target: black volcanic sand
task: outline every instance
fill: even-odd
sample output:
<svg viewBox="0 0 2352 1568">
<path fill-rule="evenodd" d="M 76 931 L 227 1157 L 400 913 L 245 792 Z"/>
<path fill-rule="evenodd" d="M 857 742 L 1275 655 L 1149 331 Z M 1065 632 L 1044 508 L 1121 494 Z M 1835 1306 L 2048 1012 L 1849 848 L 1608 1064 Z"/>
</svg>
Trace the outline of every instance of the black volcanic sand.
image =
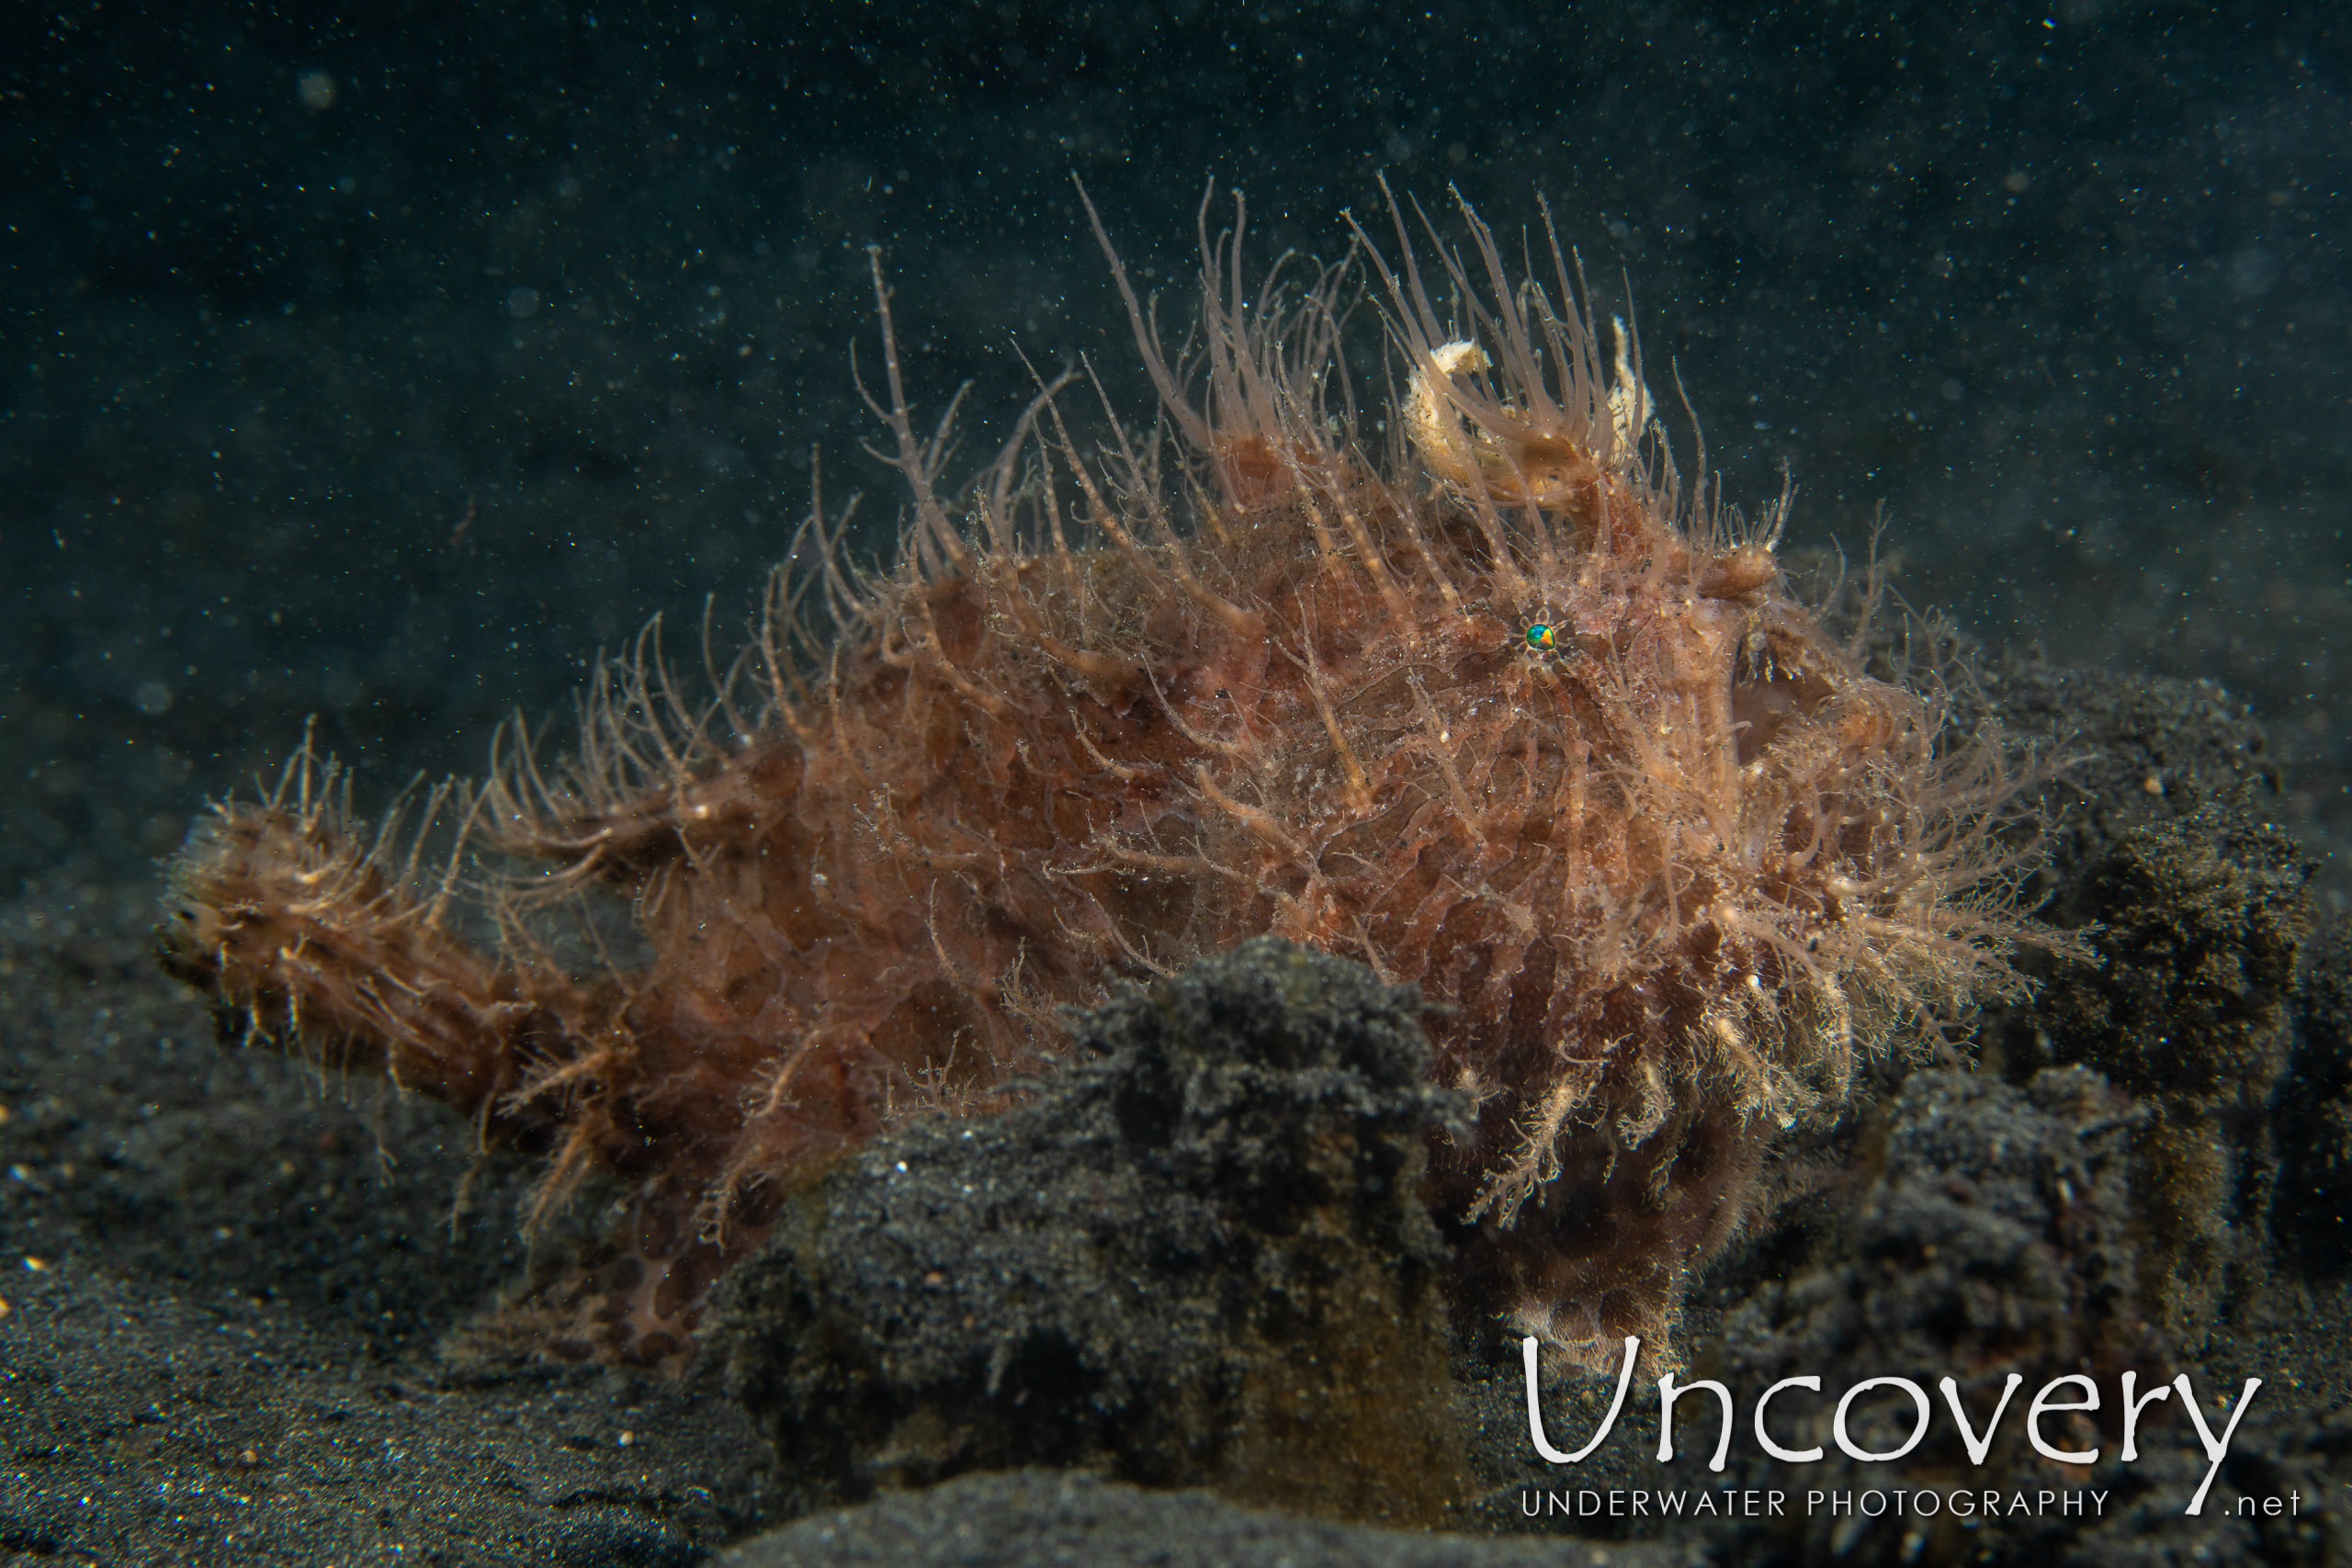
<svg viewBox="0 0 2352 1568">
<path fill-rule="evenodd" d="M 767 1373 L 714 1354 L 684 1380 L 498 1359 L 459 1328 L 526 1264 L 512 1238 L 532 1172 L 469 1157 L 465 1130 L 435 1107 L 336 1085 L 266 1053 L 214 1045 L 212 1018 L 152 966 L 154 874 L 84 868 L 27 888 L 0 910 L 0 1551 L 26 1562 L 681 1563 L 730 1544 L 742 1563 L 1280 1562 L 1906 1561 L 1923 1548 L 1892 1529 L 1802 1531 L 1720 1519 L 1575 1547 L 1511 1541 L 1525 1495 L 1571 1483 L 1530 1455 L 1513 1348 L 1474 1320 L 1449 1338 L 1414 1294 L 1433 1242 L 1379 1181 L 1319 1219 L 1316 1169 L 1395 1170 L 1416 1114 L 1407 1019 L 1359 969 L 1325 964 L 1311 985 L 1234 972 L 1258 1021 L 1194 1027 L 1234 1001 L 1178 1004 L 1178 1081 L 1259 1083 L 1247 1103 L 1300 1108 L 1249 1123 L 1212 1089 L 1169 1094 L 1140 1134 L 1119 1131 L 1144 1013 L 1105 1013 L 1091 1090 L 1025 1109 L 974 1143 L 932 1125 L 837 1168 L 807 1200 L 800 1248 L 740 1294 L 803 1303 L 767 1317 Z M 2343 932 L 2311 912 L 2300 854 L 2265 821 L 2278 790 L 2259 726 L 2218 689 L 1992 660 L 1977 695 L 2021 735 L 2094 752 L 2051 792 L 2052 909 L 2100 918 L 2104 964 L 2049 972 L 2039 1001 L 1984 1022 L 1984 1062 L 1883 1066 L 1838 1125 L 1794 1140 L 1776 1172 L 1778 1216 L 1696 1284 L 1683 1347 L 1694 1370 L 1750 1393 L 1770 1377 L 2016 1367 L 2041 1380 L 2103 1355 L 2192 1374 L 2202 1391 L 2267 1380 L 2201 1521 L 2178 1512 L 2203 1471 L 2177 1423 L 2153 1423 L 2143 1461 L 2053 1483 L 2107 1489 L 2111 1511 L 2093 1530 L 2046 1520 L 1972 1529 L 1956 1545 L 1990 1562 L 2346 1561 L 2352 1366 L 2339 1325 L 2352 1314 L 2352 973 Z M 1237 1490 L 1227 1432 L 1249 1416 L 1250 1359 L 1301 1368 L 1300 1334 L 1357 1332 L 1311 1311 L 1263 1315 L 1269 1295 L 1356 1267 L 1397 1328 L 1452 1365 L 1415 1432 L 1450 1421 L 1472 1483 L 1446 1536 L 1250 1508 L 1183 1486 L 1188 1454 L 1227 1453 L 1192 1479 Z M 1617 1435 L 1573 1484 L 1870 1485 L 1870 1476 L 1759 1465 L 1744 1437 L 1727 1475 L 1650 1460 L 1657 1422 L 1636 1396 Z M 1402 1404 L 1375 1380 L 1339 1477 L 1340 1513 L 1385 1512 L 1376 1423 Z M 2227 1046 L 2228 1093 L 2096 1027 L 2120 1008 L 2132 1023 Z M 1018 1339 L 1000 1401 L 951 1331 Z M 1593 1418 L 1605 1387 L 1552 1379 L 1545 1399 L 1570 1428 Z M 1165 1292 L 1124 1307 L 1106 1265 L 1172 1268 Z M 815 1419 L 807 1471 L 772 1464 L 763 1434 Z M 1121 1483 L 1119 1441 L 1159 1430 L 1145 1468 L 1174 1491 Z M 977 1190 L 1049 1193 L 1056 1179 L 1084 1194 L 1061 1218 Z M 2292 1495 L 2294 1521 L 2236 1517 L 2235 1498 Z M 1228 1026 L 1269 1043 L 1219 1068 L 1211 1034 Z M 930 1257 L 987 1260 L 943 1294 Z M 1227 1416 L 1186 1391 L 1239 1389 Z M 2181 1127 L 2214 1154 L 2183 1164 Z"/>
<path fill-rule="evenodd" d="M 748 1421 L 706 1391 L 577 1368 L 465 1369 L 435 1357 L 435 1343 L 524 1262 L 512 1239 L 521 1172 L 483 1170 L 470 1183 L 471 1212 L 452 1225 L 452 1198 L 469 1173 L 464 1128 L 435 1107 L 367 1090 L 367 1103 L 266 1053 L 217 1050 L 208 1010 L 155 979 L 151 950 L 153 886 L 46 887 L 0 912 L 0 1560 L 70 1562 L 676 1563 L 763 1519 L 764 1450 Z"/>
</svg>

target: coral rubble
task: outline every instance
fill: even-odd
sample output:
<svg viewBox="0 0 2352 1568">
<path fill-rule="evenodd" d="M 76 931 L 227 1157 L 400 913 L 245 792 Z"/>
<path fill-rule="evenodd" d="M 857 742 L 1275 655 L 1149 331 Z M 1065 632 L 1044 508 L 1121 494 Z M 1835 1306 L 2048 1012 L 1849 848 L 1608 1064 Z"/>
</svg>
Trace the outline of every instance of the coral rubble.
<svg viewBox="0 0 2352 1568">
<path fill-rule="evenodd" d="M 962 491 L 942 479 L 949 432 L 913 424 L 877 258 L 885 423 L 912 513 L 889 570 L 854 570 L 820 501 L 749 650 L 706 705 L 683 696 L 650 645 L 599 677 L 572 761 L 547 768 L 519 725 L 502 740 L 490 783 L 447 797 L 465 850 L 436 882 L 393 831 L 365 832 L 306 756 L 274 796 L 224 805 L 175 868 L 167 961 L 218 998 L 244 1034 L 423 1089 L 475 1118 L 484 1140 L 549 1151 L 545 1213 L 592 1175 L 618 1185 L 624 1214 L 609 1246 L 541 1296 L 544 1332 L 559 1351 L 661 1359 L 682 1349 L 711 1283 L 766 1234 L 802 1174 L 917 1111 L 982 1109 L 1069 1046 L 1062 1009 L 1267 932 L 1355 959 L 1427 998 L 1435 1080 L 1474 1098 L 1472 1122 L 1433 1158 L 1430 1194 L 1464 1235 L 1470 1280 L 1570 1360 L 1604 1359 L 1622 1333 L 1666 1337 L 1687 1275 L 1734 1231 L 1776 1133 L 1843 1097 L 1852 1066 L 1897 1027 L 2011 984 L 2000 810 L 2014 790 L 2000 748 L 1944 731 L 1929 701 L 1864 669 L 1788 590 L 1774 557 L 1786 498 L 1751 525 L 1677 473 L 1628 335 L 1606 356 L 1556 239 L 1542 278 L 1513 278 L 1489 230 L 1465 210 L 1466 246 L 1437 239 L 1433 293 L 1398 213 L 1393 265 L 1360 231 L 1349 262 L 1308 278 L 1244 278 L 1239 234 L 1207 236 L 1195 352 L 1171 366 L 1114 258 L 1162 417 L 1086 451 L 1064 419 L 1069 377 L 1040 389 L 993 463 Z M 1356 288 L 1377 296 L 1406 390 L 1387 452 L 1371 449 L 1339 349 Z M 625 901 L 637 948 L 598 953 L 595 903 Z"/>
<path fill-rule="evenodd" d="M 1909 1376 L 1929 1389 L 1950 1375 L 1971 1412 L 1991 1412 L 2014 1371 L 2031 1388 L 2064 1373 L 2093 1376 L 2114 1409 L 2119 1372 L 2129 1367 L 2151 1383 L 2169 1375 L 2161 1338 L 2144 1323 L 2138 1295 L 2126 1144 L 2140 1114 L 2130 1099 L 2083 1068 L 2046 1069 L 2020 1089 L 1986 1076 L 1933 1071 L 1912 1073 L 1883 1113 L 1872 1178 L 1860 1189 L 1849 1224 L 1787 1283 L 1767 1282 L 1724 1321 L 1721 1370 L 1738 1388 L 1758 1389 L 1826 1367 L 1867 1367 L 1871 1376 Z M 1824 1516 L 1802 1520 L 1805 1561 L 1970 1561 L 1991 1527 L 1976 1519 L 1839 1519 Z M 1940 1427 L 1898 1467 L 1902 1483 L 1924 1486 L 2046 1484 L 2049 1471 L 2012 1431 L 1990 1450 L 1990 1465 L 1974 1463 L 1952 1428 Z M 1802 1472 L 1808 1486 L 1885 1484 L 1892 1467 L 1864 1467 L 1829 1446 L 1830 1411 L 1792 1405 L 1778 1438 L 1791 1450 L 1824 1446 L 1829 1461 Z M 1859 1409 L 1851 1430 L 1862 1449 L 1889 1453 L 1902 1448 L 1913 1411 L 1901 1399 Z M 2076 1415 L 2066 1447 L 2098 1447 L 2097 1429 Z"/>
<path fill-rule="evenodd" d="M 735 1391 L 795 1472 L 837 1499 L 1023 1463 L 1093 1469 L 1157 1485 L 1204 1485 L 1232 1498 L 1307 1512 L 1433 1523 L 1466 1491 L 1446 1361 L 1443 1245 L 1418 1197 L 1428 1132 L 1448 1098 L 1424 1085 L 1428 1051 L 1411 991 L 1380 987 L 1363 967 L 1261 938 L 1075 1021 L 1074 1063 L 1003 1116 L 975 1122 L 930 1118 L 874 1142 L 795 1200 L 769 1244 L 721 1285 L 712 1328 Z"/>
<path fill-rule="evenodd" d="M 2161 1332 L 2166 1276 L 2150 1274 L 2144 1252 L 2160 1245 L 2139 1217 L 2147 1165 L 2138 1144 L 2162 1103 L 2136 1099 L 2084 1067 L 2041 1068 L 2020 1086 L 1980 1072 L 1918 1071 L 1865 1114 L 1843 1192 L 1784 1280 L 1761 1280 L 1724 1316 L 1706 1370 L 1747 1393 L 1831 1367 L 1905 1379 L 1970 1410 L 1984 1451 L 1940 1418 L 1898 1460 L 1861 1462 L 1837 1443 L 1831 1403 L 1795 1395 L 1773 1415 L 1784 1448 L 1822 1447 L 1820 1462 L 1792 1467 L 1740 1444 L 1731 1470 L 1734 1484 L 1800 1486 L 1831 1495 L 1909 1487 L 1941 1493 L 2066 1486 L 2101 1498 L 2079 1514 L 1794 1510 L 1783 1520 L 1729 1526 L 1711 1551 L 1713 1561 L 1807 1563 L 2146 1563 L 2196 1562 L 2343 1562 L 2346 1525 L 2333 1483 L 2347 1438 L 2340 1411 L 2314 1422 L 2277 1403 L 2277 1383 L 2304 1369 L 2273 1364 L 2236 1439 L 2219 1464 L 2168 1399 L 2143 1413 L 2130 1459 L 2120 1439 L 2127 1373 L 2143 1393 L 2180 1371 L 2229 1404 L 2245 1396 L 2230 1376 L 2178 1354 Z M 1916 1426 L 1913 1404 L 1883 1394 L 1855 1404 L 1849 1434 L 1861 1450 L 1887 1455 L 1904 1448 Z M 2023 1420 L 2034 1391 L 2056 1376 L 2086 1379 L 2098 1404 L 2043 1421 L 2041 1438 L 2081 1462 L 2038 1456 Z M 2011 1386 L 2006 1426 L 1990 1419 Z M 2211 1477 L 2201 1511 L 2185 1511 Z"/>
</svg>

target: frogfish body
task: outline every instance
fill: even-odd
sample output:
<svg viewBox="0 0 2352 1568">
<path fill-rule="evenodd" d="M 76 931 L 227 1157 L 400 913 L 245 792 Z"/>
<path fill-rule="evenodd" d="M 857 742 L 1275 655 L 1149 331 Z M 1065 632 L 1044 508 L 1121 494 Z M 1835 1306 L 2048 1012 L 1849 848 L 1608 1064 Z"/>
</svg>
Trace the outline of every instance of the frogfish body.
<svg viewBox="0 0 2352 1568">
<path fill-rule="evenodd" d="M 1997 744 L 1941 735 L 1932 704 L 1864 666 L 1789 590 L 1774 555 L 1786 498 L 1749 526 L 1677 477 L 1628 336 L 1607 360 L 1555 241 L 1550 284 L 1510 279 L 1488 230 L 1464 209 L 1468 245 L 1437 257 L 1460 320 L 1441 321 L 1399 221 L 1395 269 L 1360 232 L 1349 265 L 1244 297 L 1237 231 L 1204 245 L 1200 350 L 1171 367 L 1114 257 L 1162 418 L 1086 451 L 1064 423 L 1069 377 L 1040 390 L 990 468 L 960 491 L 942 484 L 947 432 L 915 429 L 876 260 L 888 388 L 870 400 L 894 440 L 911 513 L 891 570 L 854 570 L 820 502 L 743 659 L 707 704 L 681 695 L 648 643 L 599 677 L 571 759 L 547 768 L 518 725 L 503 736 L 489 780 L 435 798 L 458 838 L 438 879 L 393 830 L 362 831 L 331 766 L 300 756 L 276 792 L 218 807 L 175 863 L 166 957 L 260 1040 L 442 1098 L 498 1142 L 548 1152 L 543 1214 L 594 1176 L 620 1196 L 612 1235 L 511 1316 L 556 1353 L 658 1360 L 684 1354 L 708 1286 L 767 1233 L 797 1177 L 908 1114 L 982 1114 L 1063 1048 L 1062 1009 L 1269 931 L 1420 987 L 1440 1082 L 1467 1091 L 1468 1118 L 1433 1149 L 1430 1195 L 1461 1240 L 1464 1286 L 1571 1361 L 1613 1366 L 1621 1336 L 1665 1337 L 1690 1271 L 1741 1223 L 1772 1140 L 1842 1100 L 1850 1070 L 1901 1021 L 2012 983 L 2003 952 L 2026 928 L 1999 898 L 1997 818 L 2012 786 Z M 1369 270 L 1405 388 L 1395 441 L 1371 448 L 1340 365 L 1343 296 Z M 616 898 L 640 939 L 623 955 L 591 940 Z"/>
</svg>

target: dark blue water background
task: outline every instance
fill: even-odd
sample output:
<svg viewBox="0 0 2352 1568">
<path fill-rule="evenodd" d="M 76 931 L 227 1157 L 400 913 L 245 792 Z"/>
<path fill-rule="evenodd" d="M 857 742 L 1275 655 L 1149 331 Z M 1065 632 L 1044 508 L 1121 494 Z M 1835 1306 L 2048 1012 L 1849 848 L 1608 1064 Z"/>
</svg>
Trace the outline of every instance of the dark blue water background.
<svg viewBox="0 0 2352 1568">
<path fill-rule="evenodd" d="M 2287 784 L 2278 807 L 2323 848 L 2351 824 L 2347 466 L 2352 446 L 2352 275 L 2343 250 L 2352 160 L 2352 50 L 2340 25 L 2243 8 L 2073 0 L 2052 10 L 1914 5 L 999 5 L 717 7 L 128 6 L 75 0 L 0 22 L 0 876 L 129 863 L 169 851 L 200 798 L 285 753 L 311 714 L 379 799 L 416 770 L 472 769 L 504 711 L 560 712 L 586 659 L 658 612 L 738 624 L 807 503 L 813 446 L 835 496 L 866 491 L 865 519 L 887 527 L 898 502 L 850 383 L 850 344 L 874 364 L 866 244 L 884 246 L 920 400 L 973 380 L 967 455 L 991 452 L 1035 361 L 1092 355 L 1124 413 L 1152 408 L 1069 176 L 1085 178 L 1133 265 L 1184 310 L 1196 203 L 1210 177 L 1244 187 L 1261 252 L 1341 250 L 1341 210 L 1377 211 L 1376 175 L 1435 208 L 1455 186 L 1516 241 L 1544 197 L 1604 296 L 1634 295 L 1655 381 L 1679 370 L 1735 499 L 1769 497 L 1785 462 L 1802 489 L 1792 544 L 1861 548 L 1882 502 L 1901 591 L 1997 645 L 2038 641 L 2054 658 L 2222 681 L 2267 714 Z"/>
</svg>

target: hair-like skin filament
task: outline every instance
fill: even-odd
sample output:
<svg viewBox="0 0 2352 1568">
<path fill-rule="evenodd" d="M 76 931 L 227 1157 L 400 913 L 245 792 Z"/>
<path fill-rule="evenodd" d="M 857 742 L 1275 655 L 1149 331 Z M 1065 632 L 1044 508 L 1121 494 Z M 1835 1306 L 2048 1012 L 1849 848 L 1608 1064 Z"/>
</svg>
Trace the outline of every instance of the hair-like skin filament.
<svg viewBox="0 0 2352 1568">
<path fill-rule="evenodd" d="M 274 794 L 222 805 L 175 866 L 168 961 L 226 1002 L 249 1036 L 436 1095 L 474 1119 L 483 1139 L 548 1151 L 543 1213 L 595 1174 L 628 1195 L 621 1229 L 522 1314 L 556 1352 L 659 1359 L 683 1354 L 707 1286 L 772 1226 L 787 1186 L 834 1153 L 911 1113 L 982 1113 L 1062 1049 L 1061 1008 L 1267 931 L 1348 956 L 1424 992 L 1439 1081 L 1471 1091 L 1474 1120 L 1434 1157 L 1431 1194 L 1462 1239 L 1465 1285 L 1571 1360 L 1606 1365 L 1626 1334 L 1664 1341 L 1688 1277 L 1741 1222 L 1772 1138 L 1841 1100 L 1859 1056 L 2014 980 L 2004 953 L 2030 927 L 2008 904 L 2003 813 L 2018 780 L 1997 742 L 1945 735 L 1927 697 L 1869 673 L 1790 592 L 1774 558 L 1787 498 L 1749 528 L 1674 469 L 1628 333 L 1605 357 L 1556 241 L 1547 278 L 1511 278 L 1494 236 L 1465 208 L 1459 249 L 1396 210 L 1392 262 L 1360 231 L 1347 263 L 1244 285 L 1240 231 L 1210 240 L 1204 205 L 1204 308 L 1193 355 L 1174 364 L 1114 257 L 1163 418 L 1088 451 L 1065 423 L 1069 378 L 1042 385 L 993 463 L 963 489 L 943 478 L 950 423 L 915 424 L 878 258 L 884 383 L 869 395 L 913 504 L 895 564 L 859 570 L 819 496 L 746 652 L 699 703 L 670 678 L 650 635 L 595 679 L 571 757 L 551 764 L 518 720 L 500 740 L 489 779 L 431 803 L 458 831 L 444 874 L 426 874 L 398 831 L 364 832 L 332 770 L 304 751 Z M 1404 378 L 1400 444 L 1366 447 L 1338 353 L 1348 300 L 1367 277 Z M 617 898 L 631 912 L 643 956 L 600 956 L 587 905 Z"/>
</svg>

